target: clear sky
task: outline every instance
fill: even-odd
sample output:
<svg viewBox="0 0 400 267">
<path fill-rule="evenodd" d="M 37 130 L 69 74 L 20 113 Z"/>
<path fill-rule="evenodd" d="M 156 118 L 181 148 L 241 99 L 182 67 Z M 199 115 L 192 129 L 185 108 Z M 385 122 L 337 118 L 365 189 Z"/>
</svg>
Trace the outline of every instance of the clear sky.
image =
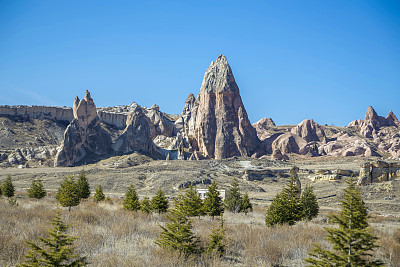
<svg viewBox="0 0 400 267">
<path fill-rule="evenodd" d="M 132 1 L 30 1 L 0 0 L 0 105 L 7 104 L 72 106 L 75 95 L 83 97 L 85 89 L 89 89 L 97 106 L 127 105 L 134 101 L 143 106 L 149 107 L 155 103 L 166 113 L 181 113 L 188 93 L 198 94 L 206 67 L 222 53 L 228 59 L 240 89 L 242 98 L 252 123 L 264 117 L 272 117 L 278 125 L 298 123 L 310 117 L 321 124 L 347 125 L 351 120 L 363 118 L 368 106 L 372 105 L 379 115 L 385 116 L 391 109 L 400 118 L 400 1 L 321 1 Z"/>
</svg>

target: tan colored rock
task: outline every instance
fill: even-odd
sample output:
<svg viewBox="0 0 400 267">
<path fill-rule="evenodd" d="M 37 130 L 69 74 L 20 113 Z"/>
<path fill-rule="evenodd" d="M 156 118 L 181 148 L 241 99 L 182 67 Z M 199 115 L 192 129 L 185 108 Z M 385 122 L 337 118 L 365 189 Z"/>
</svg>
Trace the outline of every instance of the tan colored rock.
<svg viewBox="0 0 400 267">
<path fill-rule="evenodd" d="M 86 91 L 85 97 L 81 100 L 76 96 L 73 107 L 73 112 L 74 118 L 67 128 L 64 134 L 64 140 L 57 153 L 54 164 L 56 166 L 71 166 L 76 164 L 89 162 L 98 157 L 109 153 L 111 149 L 111 138 L 107 131 L 102 128 L 100 124 L 100 120 L 97 114 L 96 107 L 88 91 Z"/>
<path fill-rule="evenodd" d="M 191 111 L 191 117 L 189 123 L 189 138 L 193 149 L 198 151 L 204 156 L 217 159 L 221 159 L 236 156 L 251 156 L 259 142 L 255 130 L 250 123 L 245 109 L 240 96 L 239 89 L 236 83 L 231 69 L 224 55 L 220 55 L 215 62 L 212 62 L 206 71 L 199 94 Z"/>
<path fill-rule="evenodd" d="M 252 125 L 256 130 L 258 138 L 262 141 L 269 137 L 271 134 L 268 133 L 268 129 L 270 129 L 276 126 L 274 122 L 271 118 L 264 118 L 253 124 Z"/>
<path fill-rule="evenodd" d="M 393 126 L 400 127 L 400 123 L 395 114 L 391 111 L 390 111 L 387 116 L 386 119 L 386 125 L 389 126 Z"/>
<path fill-rule="evenodd" d="M 325 133 L 321 126 L 311 119 L 306 119 L 299 124 L 291 130 L 291 133 L 294 134 L 298 135 L 308 142 L 315 141 L 325 141 L 326 137 Z"/>
<path fill-rule="evenodd" d="M 358 184 L 363 185 L 392 180 L 400 176 L 400 163 L 389 163 L 382 161 L 377 161 L 372 163 L 366 163 L 361 165 L 359 177 Z"/>
<path fill-rule="evenodd" d="M 304 139 L 297 135 L 290 133 L 286 133 L 279 136 L 273 141 L 272 146 L 272 151 L 276 151 L 279 150 L 282 154 L 286 154 L 293 153 L 299 154 L 301 149 L 303 149 L 307 144 L 307 143 Z"/>
</svg>

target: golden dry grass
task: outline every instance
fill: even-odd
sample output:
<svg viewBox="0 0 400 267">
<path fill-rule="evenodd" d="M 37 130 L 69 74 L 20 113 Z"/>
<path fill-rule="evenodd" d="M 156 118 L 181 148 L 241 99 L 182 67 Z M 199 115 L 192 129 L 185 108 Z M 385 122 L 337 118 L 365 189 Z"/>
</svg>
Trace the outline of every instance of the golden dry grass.
<svg viewBox="0 0 400 267">
<path fill-rule="evenodd" d="M 77 252 L 88 257 L 92 266 L 250 266 L 304 266 L 302 259 L 306 257 L 314 242 L 321 243 L 325 248 L 330 246 L 325 240 L 325 232 L 323 227 L 328 226 L 324 215 L 311 222 L 301 222 L 291 227 L 285 225 L 269 228 L 264 225 L 265 208 L 257 206 L 254 212 L 247 215 L 228 213 L 224 214 L 227 246 L 225 256 L 221 258 L 204 255 L 200 257 L 184 258 L 178 254 L 161 249 L 154 243 L 160 232 L 159 224 L 166 223 L 166 216 L 155 214 L 149 215 L 138 212 L 123 211 L 120 199 L 114 199 L 110 202 L 105 202 L 98 204 L 88 200 L 73 208 L 70 213 L 64 208 L 62 214 L 64 221 L 72 226 L 68 234 L 78 237 L 75 243 Z M 10 205 L 5 198 L 0 198 L 0 266 L 13 266 L 22 261 L 27 249 L 25 240 L 35 241 L 38 236 L 46 236 L 46 232 L 57 208 L 57 204 L 52 196 L 41 200 L 32 200 L 20 195 L 17 199 L 18 205 Z M 398 228 L 399 222 L 381 220 L 372 224 L 380 240 L 381 247 L 375 253 L 390 266 L 400 266 L 400 232 Z M 193 225 L 196 235 L 200 236 L 202 244 L 206 246 L 213 222 L 208 216 L 200 219 L 193 217 Z"/>
</svg>

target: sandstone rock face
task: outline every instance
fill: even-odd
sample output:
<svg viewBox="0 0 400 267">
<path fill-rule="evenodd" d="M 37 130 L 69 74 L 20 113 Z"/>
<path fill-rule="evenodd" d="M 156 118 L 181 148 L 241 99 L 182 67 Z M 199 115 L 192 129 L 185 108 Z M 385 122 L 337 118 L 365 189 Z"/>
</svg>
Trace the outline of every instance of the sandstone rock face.
<svg viewBox="0 0 400 267">
<path fill-rule="evenodd" d="M 312 119 L 306 119 L 299 124 L 291 130 L 291 133 L 299 135 L 301 137 L 308 142 L 315 141 L 325 141 L 326 136 L 324 130 L 321 128 L 319 124 L 315 123 Z"/>
<path fill-rule="evenodd" d="M 76 96 L 73 107 L 73 112 L 74 118 L 67 128 L 64 134 L 64 140 L 57 153 L 54 164 L 56 166 L 68 166 L 75 165 L 80 162 L 109 153 L 111 146 L 111 139 L 109 134 L 101 126 L 99 116 L 98 118 L 96 107 L 88 91 L 86 91 L 85 97 L 81 100 Z"/>
<path fill-rule="evenodd" d="M 267 130 L 276 126 L 274 122 L 271 118 L 264 118 L 260 120 L 252 125 L 256 130 L 258 138 L 262 141 L 269 137 L 270 135 Z"/>
<path fill-rule="evenodd" d="M 181 117 L 175 122 L 175 126 L 179 132 L 180 131 L 183 132 L 185 135 L 186 137 L 189 133 L 189 121 L 191 117 L 191 112 L 193 108 L 195 102 L 195 98 L 193 94 L 191 93 L 190 93 L 185 102 Z"/>
<path fill-rule="evenodd" d="M 358 184 L 363 185 L 380 182 L 392 180 L 400 176 L 400 163 L 389 163 L 382 161 L 378 161 L 371 163 L 366 163 L 361 166 L 359 177 Z"/>
<path fill-rule="evenodd" d="M 139 106 L 136 106 L 132 112 L 128 116 L 126 123 L 126 127 L 122 134 L 118 138 L 112 146 L 113 150 L 120 152 L 126 153 L 130 153 L 136 151 L 144 153 L 152 153 L 154 149 L 154 145 L 151 136 L 151 128 L 150 126 L 151 122 L 150 120 Z"/>
<path fill-rule="evenodd" d="M 204 156 L 212 158 L 219 159 L 235 156 L 250 156 L 259 142 L 256 132 L 250 123 L 239 93 L 239 89 L 236 83 L 231 69 L 224 55 L 220 55 L 215 62 L 212 62 L 205 73 L 200 92 L 191 111 L 191 118 L 189 122 L 189 136 L 193 149 L 198 151 Z"/>
<path fill-rule="evenodd" d="M 279 150 L 282 154 L 286 154 L 293 153 L 300 154 L 300 152 L 307 144 L 307 143 L 304 139 L 297 135 L 290 133 L 286 133 L 279 136 L 273 141 L 272 146 L 272 151 L 276 153 L 275 151 Z"/>
</svg>

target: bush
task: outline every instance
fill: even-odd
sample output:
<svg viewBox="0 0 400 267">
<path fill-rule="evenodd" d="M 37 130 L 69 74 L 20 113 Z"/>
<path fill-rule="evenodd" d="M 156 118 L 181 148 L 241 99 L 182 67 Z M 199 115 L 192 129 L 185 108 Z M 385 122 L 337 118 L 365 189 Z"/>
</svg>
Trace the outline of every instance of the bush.
<svg viewBox="0 0 400 267">
<path fill-rule="evenodd" d="M 89 198 L 90 194 L 91 194 L 90 190 L 90 186 L 86 177 L 86 173 L 85 170 L 82 170 L 79 176 L 76 184 L 79 196 L 81 199 L 85 199 Z"/>
<path fill-rule="evenodd" d="M 130 185 L 125 195 L 125 198 L 123 202 L 123 207 L 125 210 L 136 211 L 140 209 L 140 206 L 139 199 L 136 192 L 135 187 L 132 185 Z"/>
<path fill-rule="evenodd" d="M 71 207 L 79 205 L 80 201 L 80 198 L 76 183 L 73 177 L 72 176 L 70 177 L 65 177 L 63 181 L 61 183 L 57 193 L 56 196 L 57 201 L 64 207 L 68 207 L 69 211 L 71 210 Z"/>
<path fill-rule="evenodd" d="M 160 213 L 166 212 L 168 209 L 168 205 L 169 207 L 168 201 L 164 193 L 161 188 L 156 192 L 156 195 L 152 198 L 151 203 L 151 208 L 152 210 L 157 212 Z"/>
<path fill-rule="evenodd" d="M 1 190 L 2 191 L 2 195 L 9 198 L 13 197 L 15 193 L 15 189 L 12 183 L 11 176 L 12 175 L 8 175 L 6 179 L 3 183 Z"/>
<path fill-rule="evenodd" d="M 204 202 L 204 210 L 206 214 L 213 217 L 214 220 L 214 216 L 220 216 L 223 214 L 224 210 L 223 203 L 218 191 L 218 186 L 217 184 L 214 180 L 208 188 L 208 192 L 207 190 L 206 195 Z"/>
<path fill-rule="evenodd" d="M 102 187 L 100 184 L 96 190 L 94 197 L 94 201 L 99 202 L 105 200 L 105 196 L 103 192 Z"/>
</svg>

